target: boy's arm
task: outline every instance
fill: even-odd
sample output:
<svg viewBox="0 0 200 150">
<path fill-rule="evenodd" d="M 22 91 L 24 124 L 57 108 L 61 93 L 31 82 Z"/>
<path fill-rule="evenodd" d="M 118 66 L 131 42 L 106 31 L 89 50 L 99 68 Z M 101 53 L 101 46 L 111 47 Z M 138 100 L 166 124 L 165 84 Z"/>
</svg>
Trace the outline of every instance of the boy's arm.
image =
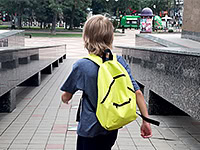
<svg viewBox="0 0 200 150">
<path fill-rule="evenodd" d="M 142 92 L 139 90 L 138 90 L 134 93 L 136 93 L 136 101 L 140 111 L 142 115 L 148 118 L 149 117 L 146 105 L 144 99 Z M 141 127 L 141 136 L 144 138 L 148 138 L 152 136 L 152 131 L 149 123 L 143 120 Z"/>
<path fill-rule="evenodd" d="M 68 103 L 72 97 L 72 94 L 68 92 L 64 92 L 61 97 L 61 98 L 63 102 L 64 103 L 68 104 Z"/>
</svg>

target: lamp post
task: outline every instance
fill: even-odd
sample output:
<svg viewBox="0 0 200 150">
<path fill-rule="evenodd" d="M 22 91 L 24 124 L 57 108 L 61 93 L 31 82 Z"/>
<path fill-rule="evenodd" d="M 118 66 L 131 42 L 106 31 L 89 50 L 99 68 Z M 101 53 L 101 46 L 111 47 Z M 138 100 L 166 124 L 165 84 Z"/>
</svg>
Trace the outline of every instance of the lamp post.
<svg viewBox="0 0 200 150">
<path fill-rule="evenodd" d="M 156 7 L 155 3 L 153 6 L 153 7 L 155 11 L 155 14 L 157 14 Z"/>
<path fill-rule="evenodd" d="M 106 10 L 109 14 L 110 11 L 108 10 L 110 9 L 109 4 L 109 0 L 106 0 L 106 4 L 107 2 L 106 6 Z"/>
<path fill-rule="evenodd" d="M 118 0 L 115 0 L 116 4 L 117 3 L 116 15 L 117 19 L 119 15 L 118 14 L 119 9 L 118 6 L 118 2 L 117 4 Z"/>
</svg>

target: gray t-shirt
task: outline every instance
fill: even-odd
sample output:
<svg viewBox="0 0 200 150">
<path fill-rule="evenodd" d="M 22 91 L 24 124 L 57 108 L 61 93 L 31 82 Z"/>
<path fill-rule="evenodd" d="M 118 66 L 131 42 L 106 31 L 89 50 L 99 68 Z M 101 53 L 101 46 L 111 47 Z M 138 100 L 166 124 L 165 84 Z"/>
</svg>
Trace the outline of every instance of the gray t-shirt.
<svg viewBox="0 0 200 150">
<path fill-rule="evenodd" d="M 72 94 L 79 90 L 83 91 L 84 95 L 88 95 L 87 96 L 83 96 L 80 115 L 80 120 L 78 125 L 77 134 L 84 137 L 93 137 L 101 134 L 105 135 L 112 131 L 109 131 L 105 130 L 100 124 L 97 119 L 95 113 L 91 107 L 91 104 L 87 102 L 90 100 L 90 101 L 95 108 L 96 108 L 97 104 L 97 83 L 98 65 L 91 61 L 92 60 L 84 59 L 79 59 L 73 66 L 72 72 L 70 74 L 65 82 L 61 88 L 62 91 L 64 91 L 68 92 Z M 117 59 L 120 64 L 126 69 L 130 76 L 135 90 L 136 92 L 139 88 L 138 84 L 135 81 L 131 74 L 129 66 L 121 56 L 117 56 Z"/>
</svg>

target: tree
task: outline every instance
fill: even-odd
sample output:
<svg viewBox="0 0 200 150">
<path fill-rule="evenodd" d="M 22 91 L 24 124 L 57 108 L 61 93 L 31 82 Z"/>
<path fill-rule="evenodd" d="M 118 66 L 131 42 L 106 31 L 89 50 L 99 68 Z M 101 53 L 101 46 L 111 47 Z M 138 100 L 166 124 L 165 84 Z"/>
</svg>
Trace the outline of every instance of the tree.
<svg viewBox="0 0 200 150">
<path fill-rule="evenodd" d="M 163 11 L 168 11 L 174 6 L 172 5 L 174 0 L 141 0 L 141 6 L 143 6 L 142 8 L 148 7 L 152 9 L 154 13 L 154 14 L 159 15 L 160 12 Z"/>
<path fill-rule="evenodd" d="M 32 3 L 33 7 L 32 7 L 34 12 L 35 18 L 39 23 L 40 21 L 40 27 L 42 28 L 43 26 L 46 27 L 46 25 L 51 23 L 52 24 L 51 28 L 51 32 L 52 34 L 56 34 L 56 27 L 58 16 L 62 13 L 61 4 L 61 0 L 39 0 L 41 1 L 33 0 Z"/>
<path fill-rule="evenodd" d="M 54 34 L 55 34 L 56 30 L 57 19 L 60 12 L 61 14 L 62 12 L 61 6 L 63 1 L 61 0 L 49 0 L 49 8 L 52 10 L 53 14 L 52 22 L 51 33 Z"/>
<path fill-rule="evenodd" d="M 124 14 L 124 13 L 127 14 L 131 14 L 134 12 L 131 10 L 136 10 L 137 13 L 140 9 L 140 0 L 93 0 L 92 3 L 92 9 L 94 14 L 99 14 L 107 12 L 108 13 L 111 15 L 113 15 L 117 16 L 119 13 L 120 12 Z"/>
<path fill-rule="evenodd" d="M 87 12 L 88 12 L 87 8 L 90 6 L 92 1 L 90 0 L 64 0 L 64 2 L 62 4 L 63 15 L 66 23 L 67 24 L 69 25 L 69 29 L 72 30 L 74 29 L 74 25 L 78 26 L 79 23 L 79 26 L 81 22 L 86 20 Z"/>
<path fill-rule="evenodd" d="M 92 9 L 94 14 L 101 14 L 106 12 L 110 14 L 111 15 L 117 15 L 120 11 L 123 15 L 124 14 L 130 15 L 136 13 L 140 13 L 143 8 L 147 7 L 151 8 L 154 12 L 155 14 L 159 14 L 160 11 L 169 10 L 173 7 L 172 6 L 174 0 L 92 0 Z"/>
<path fill-rule="evenodd" d="M 29 8 L 31 3 L 30 2 L 29 0 L 19 0 L 21 1 L 15 0 L 0 0 L 0 4 L 3 9 L 4 7 L 4 10 L 10 13 L 13 19 L 15 19 L 18 28 L 22 28 L 23 15 L 24 15 L 26 10 L 28 9 L 26 8 Z"/>
<path fill-rule="evenodd" d="M 92 8 L 93 14 L 101 14 L 105 12 L 108 12 L 108 7 L 106 7 L 106 0 L 102 1 L 103 0 L 92 0 Z"/>
<path fill-rule="evenodd" d="M 32 2 L 32 7 L 34 14 L 34 19 L 38 21 L 40 24 L 40 28 L 44 27 L 45 28 L 47 24 L 52 22 L 53 14 L 52 10 L 49 7 L 49 1 L 47 0 L 41 0 L 39 1 L 35 0 L 33 1 Z"/>
<path fill-rule="evenodd" d="M 36 20 L 40 23 L 40 27 L 46 27 L 46 25 L 51 23 L 52 24 L 51 29 L 51 34 L 55 34 L 56 30 L 56 26 L 58 19 L 62 17 L 62 15 L 69 26 L 71 30 L 75 27 L 73 26 L 78 26 L 83 22 L 86 20 L 88 9 L 91 5 L 92 0 L 0 0 L 0 7 L 5 9 L 3 10 L 6 11 L 10 13 L 17 22 L 17 25 L 20 29 L 22 26 L 22 22 L 24 17 L 26 21 L 31 22 L 34 20 Z"/>
</svg>

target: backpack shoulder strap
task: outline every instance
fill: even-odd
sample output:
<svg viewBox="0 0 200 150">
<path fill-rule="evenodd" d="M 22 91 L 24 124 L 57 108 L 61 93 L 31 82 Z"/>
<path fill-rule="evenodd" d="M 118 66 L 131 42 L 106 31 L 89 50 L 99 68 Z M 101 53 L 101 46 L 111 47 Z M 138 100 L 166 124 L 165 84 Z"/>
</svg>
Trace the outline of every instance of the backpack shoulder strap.
<svg viewBox="0 0 200 150">
<path fill-rule="evenodd" d="M 117 61 L 117 55 L 113 53 L 113 61 Z"/>
<path fill-rule="evenodd" d="M 100 66 L 103 62 L 102 58 L 94 54 L 89 54 L 89 55 L 85 57 L 83 57 L 92 61 L 98 65 Z"/>
<path fill-rule="evenodd" d="M 83 58 L 85 58 L 90 60 L 94 62 L 95 63 L 100 66 L 102 63 L 103 65 L 103 59 L 100 57 L 94 54 L 90 54 L 87 56 Z M 117 61 L 117 55 L 115 54 L 113 54 L 113 61 Z"/>
</svg>

